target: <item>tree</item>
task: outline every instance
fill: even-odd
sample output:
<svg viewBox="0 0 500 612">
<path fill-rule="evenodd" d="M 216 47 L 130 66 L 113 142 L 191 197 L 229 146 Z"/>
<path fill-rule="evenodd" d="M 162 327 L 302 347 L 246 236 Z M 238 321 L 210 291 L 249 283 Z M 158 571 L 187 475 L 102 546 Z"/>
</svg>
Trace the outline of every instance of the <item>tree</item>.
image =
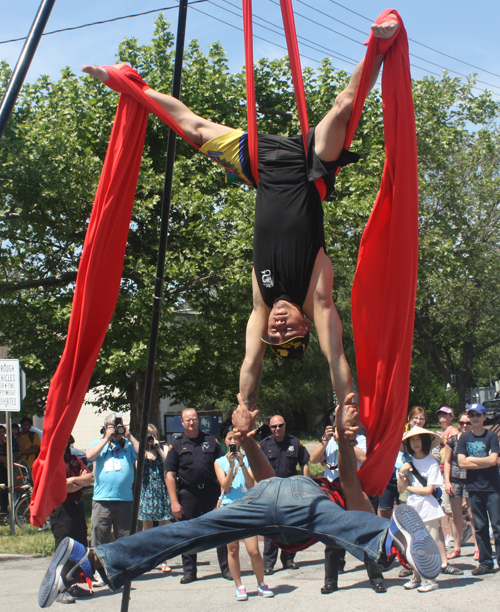
<svg viewBox="0 0 500 612">
<path fill-rule="evenodd" d="M 2 220 L 0 260 L 4 281 L 0 281 L 2 334 L 14 355 L 20 358 L 30 381 L 25 411 L 42 413 L 48 386 L 63 349 L 77 267 L 97 180 L 104 156 L 117 96 L 92 78 L 78 78 L 67 69 L 57 83 L 44 76 L 23 91 L 0 148 L 1 177 L 0 194 Z M 226 186 L 222 170 L 180 142 L 175 172 L 169 244 L 166 267 L 166 285 L 156 377 L 155 399 L 168 393 L 196 407 L 233 406 L 244 348 L 244 330 L 251 302 L 252 232 L 254 199 L 253 190 Z M 116 409 L 131 408 L 133 427 L 142 406 L 158 238 L 158 223 L 167 129 L 155 118 L 150 119 L 129 237 L 119 300 L 91 384 L 99 390 L 98 407 Z M 182 98 L 193 110 L 216 121 L 237 127 L 247 124 L 243 74 L 230 74 L 223 49 L 216 43 L 205 56 L 194 40 L 186 51 Z M 278 396 L 292 414 L 307 414 L 312 409 L 324 410 L 333 399 L 328 375 L 323 385 L 312 384 L 319 376 L 314 348 L 303 365 L 282 366 L 271 360 L 266 365 L 262 408 L 277 411 Z M 285 60 L 262 61 L 257 68 L 261 129 L 275 133 L 295 133 L 298 124 L 291 92 L 291 77 Z M 133 38 L 120 45 L 118 61 L 131 61 L 152 85 L 168 92 L 172 76 L 172 35 L 166 22 L 160 16 L 152 45 L 139 46 Z M 347 76 L 335 73 L 326 61 L 319 76 L 306 73 L 313 113 L 325 112 Z M 198 314 L 194 323 L 177 313 L 186 303 Z M 311 95 L 319 82 L 325 101 Z M 302 378 L 302 398 L 295 390 Z M 8 67 L 3 65 L 2 78 L 7 79 Z"/>
<path fill-rule="evenodd" d="M 500 201 L 499 190 L 500 134 L 496 125 L 499 108 L 488 94 L 472 95 L 473 79 L 464 84 L 445 75 L 441 80 L 426 78 L 417 82 L 415 93 L 419 141 L 420 175 L 420 253 L 415 346 L 414 373 L 430 362 L 442 381 L 456 388 L 456 408 L 464 409 L 475 360 L 500 343 L 500 309 L 498 305 L 500 281 L 499 253 L 500 243 Z"/>
</svg>

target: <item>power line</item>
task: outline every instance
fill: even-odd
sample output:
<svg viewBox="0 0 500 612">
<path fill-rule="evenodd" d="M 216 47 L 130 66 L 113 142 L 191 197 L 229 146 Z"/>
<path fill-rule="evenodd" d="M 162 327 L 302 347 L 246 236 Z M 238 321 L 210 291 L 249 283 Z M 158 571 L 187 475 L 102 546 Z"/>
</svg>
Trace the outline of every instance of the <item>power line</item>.
<svg viewBox="0 0 500 612">
<path fill-rule="evenodd" d="M 296 2 L 301 4 L 310 9 L 315 11 L 328 18 L 338 22 L 360 33 L 365 34 L 364 32 L 337 19 L 301 0 L 296 0 Z M 442 69 L 453 73 L 463 77 L 468 78 L 468 75 L 464 74 L 452 69 L 421 57 L 411 53 L 410 52 L 409 56 L 425 62 Z M 295 12 L 295 14 L 317 25 L 357 43 L 362 45 L 362 43 L 344 35 L 337 31 L 327 26 L 299 13 Z M 500 90 L 500 86 L 477 79 L 475 82 Z M 274 4 L 279 4 L 274 0 L 268 0 Z M 429 71 L 430 74 L 437 74 Z"/>
<path fill-rule="evenodd" d="M 122 16 L 105 20 L 84 24 L 77 26 L 59 29 L 43 33 L 42 36 L 46 36 L 59 33 L 81 29 L 94 26 L 126 19 L 133 18 L 154 13 L 178 8 L 178 4 L 173 6 L 165 7 L 151 10 L 139 13 Z M 8 40 L 0 41 L 0 44 L 4 44 L 26 40 L 26 37 L 17 38 Z M 210 1 L 208 0 L 192 0 L 189 5 Z"/>
<path fill-rule="evenodd" d="M 302 45 L 323 53 L 325 52 L 339 59 L 355 65 L 358 63 L 356 60 L 326 47 L 304 37 L 296 35 L 299 41 L 305 41 Z M 285 38 L 284 29 L 283 27 L 278 26 L 272 22 L 265 19 L 254 13 L 253 17 L 276 28 L 274 30 L 253 21 L 254 25 L 263 29 L 265 29 L 284 38 Z M 241 14 L 224 8 L 217 4 L 213 0 L 209 0 L 211 4 L 236 16 L 241 19 Z M 219 0 L 233 8 L 237 8 L 232 3 L 227 0 Z M 266 41 L 272 43 L 272 41 Z"/>
<path fill-rule="evenodd" d="M 412 38 L 408 38 L 410 41 L 438 54 L 468 66 L 475 69 L 489 74 L 493 76 L 500 77 L 500 74 L 495 73 L 480 67 L 476 66 L 465 61 L 450 55 L 431 47 Z M 327 0 L 330 2 L 346 10 L 347 11 L 356 15 L 373 24 L 373 20 L 357 12 L 334 0 Z"/>
</svg>

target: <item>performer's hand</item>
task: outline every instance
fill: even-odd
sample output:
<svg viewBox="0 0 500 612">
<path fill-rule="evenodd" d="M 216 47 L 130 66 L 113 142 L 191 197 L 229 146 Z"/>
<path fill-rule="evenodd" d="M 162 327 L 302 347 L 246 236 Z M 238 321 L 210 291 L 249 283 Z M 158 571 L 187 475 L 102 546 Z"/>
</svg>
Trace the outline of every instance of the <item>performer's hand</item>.
<svg viewBox="0 0 500 612">
<path fill-rule="evenodd" d="M 381 24 L 374 23 L 371 27 L 373 34 L 376 38 L 387 39 L 391 38 L 395 33 L 399 27 L 399 23 L 396 18 L 395 14 L 390 14 L 387 18 L 394 17 L 388 21 Z"/>
<path fill-rule="evenodd" d="M 352 401 L 356 394 L 355 393 L 351 393 L 346 396 L 342 405 L 337 407 L 336 412 L 336 426 L 338 436 L 349 440 L 352 446 L 356 445 L 356 437 L 358 434 L 360 429 L 359 422 L 359 413 L 358 404 Z"/>
<path fill-rule="evenodd" d="M 244 402 L 242 395 L 239 392 L 237 396 L 238 402 L 238 406 L 232 415 L 232 420 L 235 436 L 240 440 L 247 438 L 252 438 L 255 434 L 257 430 L 255 427 L 255 421 L 259 412 L 257 409 L 250 412 Z"/>
</svg>

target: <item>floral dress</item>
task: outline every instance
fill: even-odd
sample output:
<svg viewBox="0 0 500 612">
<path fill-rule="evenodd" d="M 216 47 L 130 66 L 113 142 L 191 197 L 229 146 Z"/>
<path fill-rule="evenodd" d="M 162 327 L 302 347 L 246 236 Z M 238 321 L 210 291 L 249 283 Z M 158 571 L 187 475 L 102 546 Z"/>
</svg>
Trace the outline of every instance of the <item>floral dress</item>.
<svg viewBox="0 0 500 612">
<path fill-rule="evenodd" d="M 170 501 L 166 487 L 164 476 L 163 461 L 159 455 L 153 460 L 146 459 L 144 465 L 141 495 L 139 509 L 139 520 L 156 521 L 172 520 L 173 518 L 171 511 Z"/>
</svg>

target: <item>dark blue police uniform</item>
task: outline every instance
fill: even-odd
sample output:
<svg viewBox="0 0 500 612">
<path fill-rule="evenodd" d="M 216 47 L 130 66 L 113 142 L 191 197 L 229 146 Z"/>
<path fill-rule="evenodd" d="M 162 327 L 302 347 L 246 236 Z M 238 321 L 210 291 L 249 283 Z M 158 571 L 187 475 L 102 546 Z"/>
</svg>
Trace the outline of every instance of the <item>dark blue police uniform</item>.
<svg viewBox="0 0 500 612">
<path fill-rule="evenodd" d="M 302 467 L 308 464 L 310 457 L 309 453 L 305 447 L 298 438 L 292 435 L 286 434 L 283 441 L 278 443 L 273 436 L 269 436 L 263 439 L 260 443 L 260 447 L 266 456 L 274 471 L 276 476 L 285 478 L 297 475 L 297 463 Z M 265 570 L 272 570 L 276 562 L 278 554 L 278 547 L 269 539 L 264 537 L 264 552 L 263 557 Z M 294 562 L 295 554 L 281 549 L 280 558 L 284 568 Z"/>
<path fill-rule="evenodd" d="M 220 492 L 220 486 L 217 481 L 214 466 L 215 460 L 224 455 L 220 445 L 213 435 L 201 431 L 196 438 L 189 438 L 185 433 L 173 441 L 166 458 L 165 465 L 166 472 L 176 472 L 178 481 L 178 499 L 183 511 L 182 521 L 198 517 L 213 510 L 216 506 Z M 185 576 L 191 576 L 196 577 L 196 568 L 197 554 L 182 555 L 183 571 Z M 227 563 L 227 548 L 224 546 L 217 550 L 222 574 L 230 572 Z"/>
</svg>

